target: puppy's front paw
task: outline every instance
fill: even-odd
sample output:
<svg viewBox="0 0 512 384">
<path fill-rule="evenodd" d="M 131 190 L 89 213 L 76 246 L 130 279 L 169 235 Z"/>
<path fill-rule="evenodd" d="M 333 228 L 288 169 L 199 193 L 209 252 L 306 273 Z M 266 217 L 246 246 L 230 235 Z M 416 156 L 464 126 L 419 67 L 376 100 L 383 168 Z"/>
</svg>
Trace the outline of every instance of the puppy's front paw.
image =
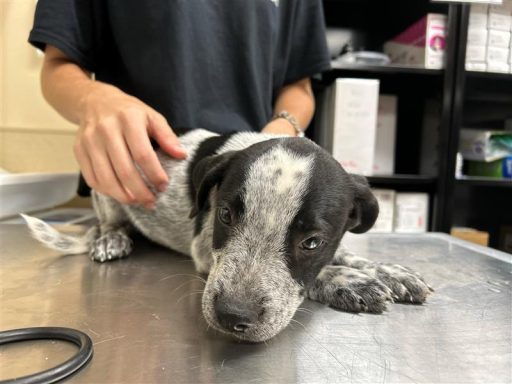
<svg viewBox="0 0 512 384">
<path fill-rule="evenodd" d="M 352 312 L 361 312 L 382 313 L 386 308 L 387 302 L 392 300 L 392 291 L 387 287 L 376 279 L 371 277 L 364 273 L 352 268 L 341 266 L 326 266 L 317 277 L 312 287 L 307 288 L 307 294 L 310 299 L 320 302 L 341 310 Z"/>
<path fill-rule="evenodd" d="M 362 271 L 369 275 L 374 277 L 380 281 L 385 285 L 392 290 L 394 301 L 420 304 L 424 302 L 428 296 L 433 290 L 424 280 L 421 275 L 406 267 L 396 264 L 374 264 L 362 269 Z"/>
<path fill-rule="evenodd" d="M 91 260 L 103 262 L 125 257 L 132 251 L 132 240 L 125 235 L 123 232 L 113 231 L 107 233 L 95 240 L 90 251 Z"/>
</svg>

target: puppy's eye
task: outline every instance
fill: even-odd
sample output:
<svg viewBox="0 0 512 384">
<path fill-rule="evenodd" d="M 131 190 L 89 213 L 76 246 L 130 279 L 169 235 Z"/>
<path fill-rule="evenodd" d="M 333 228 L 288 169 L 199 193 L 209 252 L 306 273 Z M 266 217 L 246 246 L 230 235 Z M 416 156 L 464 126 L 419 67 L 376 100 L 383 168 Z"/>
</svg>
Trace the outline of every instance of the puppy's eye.
<svg viewBox="0 0 512 384">
<path fill-rule="evenodd" d="M 227 225 L 231 225 L 232 221 L 232 218 L 231 213 L 229 209 L 225 207 L 220 207 L 222 208 L 218 208 L 218 217 L 221 222 Z"/>
<path fill-rule="evenodd" d="M 323 244 L 323 240 L 321 238 L 313 236 L 303 241 L 300 246 L 304 249 L 307 250 L 312 250 L 316 249 L 322 245 Z"/>
</svg>

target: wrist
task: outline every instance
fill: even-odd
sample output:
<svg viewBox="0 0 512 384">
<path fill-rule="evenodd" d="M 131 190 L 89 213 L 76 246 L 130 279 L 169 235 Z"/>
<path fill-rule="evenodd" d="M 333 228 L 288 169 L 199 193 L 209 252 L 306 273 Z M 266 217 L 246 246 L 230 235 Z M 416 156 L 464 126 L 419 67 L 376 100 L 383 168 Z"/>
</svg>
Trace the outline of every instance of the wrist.
<svg viewBox="0 0 512 384">
<path fill-rule="evenodd" d="M 279 118 L 278 119 L 274 119 L 267 124 L 262 130 L 263 134 L 264 133 L 280 135 L 297 136 L 295 130 L 287 120 Z"/>
<path fill-rule="evenodd" d="M 286 121 L 288 125 L 292 128 L 293 132 L 293 136 L 304 137 L 304 130 L 300 125 L 298 121 L 295 117 L 295 116 L 285 110 L 282 110 L 274 115 L 273 119 L 274 121 L 278 119 Z"/>
<path fill-rule="evenodd" d="M 81 93 L 78 103 L 79 123 L 86 121 L 91 112 L 97 109 L 96 106 L 104 106 L 108 102 L 108 98 L 120 91 L 118 88 L 109 84 L 91 80 L 82 86 Z"/>
</svg>

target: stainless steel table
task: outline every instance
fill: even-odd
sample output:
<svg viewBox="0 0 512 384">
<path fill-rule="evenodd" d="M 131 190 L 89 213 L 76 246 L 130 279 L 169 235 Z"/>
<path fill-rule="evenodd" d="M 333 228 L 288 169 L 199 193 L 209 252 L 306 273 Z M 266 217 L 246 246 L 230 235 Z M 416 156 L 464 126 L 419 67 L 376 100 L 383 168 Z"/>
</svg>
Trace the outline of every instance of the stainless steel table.
<svg viewBox="0 0 512 384">
<path fill-rule="evenodd" d="M 471 245 L 442 234 L 414 235 L 367 235 L 350 237 L 346 243 L 361 254 L 378 261 L 399 262 L 421 271 L 436 291 L 425 306 L 391 304 L 389 311 L 382 315 L 342 313 L 313 302 L 303 303 L 308 312 L 299 312 L 290 326 L 274 339 L 264 344 L 243 344 L 207 329 L 200 311 L 202 282 L 195 277 L 192 264 L 188 259 L 139 239 L 134 254 L 126 260 L 103 264 L 93 263 L 85 255 L 63 256 L 43 248 L 29 237 L 23 225 L 0 225 L 1 305 L 0 330 L 32 326 L 67 326 L 89 333 L 94 343 L 94 357 L 88 365 L 69 380 L 78 383 L 139 383 L 146 382 L 195 383 L 431 383 L 510 383 L 512 379 L 511 314 L 512 291 L 510 255 Z M 0 347 L 0 379 L 41 370 L 61 362 L 75 352 L 75 346 L 59 341 L 38 341 Z"/>
</svg>

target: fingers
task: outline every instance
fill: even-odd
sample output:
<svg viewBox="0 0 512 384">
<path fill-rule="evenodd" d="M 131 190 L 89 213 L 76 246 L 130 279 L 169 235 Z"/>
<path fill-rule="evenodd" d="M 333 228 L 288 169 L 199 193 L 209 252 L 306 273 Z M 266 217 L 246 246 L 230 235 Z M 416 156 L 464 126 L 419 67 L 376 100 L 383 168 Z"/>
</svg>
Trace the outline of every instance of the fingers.
<svg viewBox="0 0 512 384">
<path fill-rule="evenodd" d="M 162 149 L 171 156 L 178 159 L 185 159 L 187 155 L 186 151 L 181 146 L 177 137 L 174 133 L 164 117 L 158 113 L 154 112 L 149 115 L 149 129 L 148 131 L 151 137 L 155 139 Z"/>
<path fill-rule="evenodd" d="M 125 141 L 132 159 L 140 168 L 150 183 L 156 187 L 160 191 L 164 191 L 167 187 L 169 180 L 167 174 L 160 163 L 156 154 L 152 147 L 147 131 L 147 117 L 139 115 L 133 116 L 128 120 L 124 122 L 125 132 Z"/>
<path fill-rule="evenodd" d="M 79 161 L 85 179 L 92 188 L 101 193 L 112 197 L 122 203 L 128 204 L 134 202 L 134 196 L 123 187 L 115 173 L 111 162 L 105 149 L 98 146 L 96 142 L 87 136 L 83 136 L 75 148 L 75 152 Z"/>
<path fill-rule="evenodd" d="M 154 196 L 143 180 L 139 172 L 136 168 L 126 144 L 122 137 L 116 136 L 110 141 L 108 155 L 110 159 L 117 177 L 121 182 L 124 188 L 132 193 L 136 201 L 140 202 L 148 208 L 153 208 L 155 200 Z"/>
</svg>

